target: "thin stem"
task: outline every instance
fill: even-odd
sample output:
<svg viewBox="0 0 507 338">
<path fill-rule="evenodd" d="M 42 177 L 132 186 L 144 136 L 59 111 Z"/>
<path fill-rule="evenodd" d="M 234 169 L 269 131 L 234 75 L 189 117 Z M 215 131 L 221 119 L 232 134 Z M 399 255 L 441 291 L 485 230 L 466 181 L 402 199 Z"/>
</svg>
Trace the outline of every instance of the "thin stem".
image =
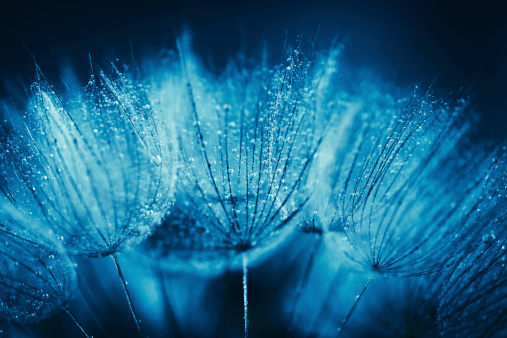
<svg viewBox="0 0 507 338">
<path fill-rule="evenodd" d="M 342 322 L 341 326 L 338 328 L 337 337 L 339 337 L 346 325 L 348 321 L 357 307 L 359 303 L 360 300 L 375 277 L 374 276 L 369 278 L 367 282 L 364 286 L 361 292 L 357 297 L 356 295 L 355 301 L 349 312 L 346 317 Z"/>
<path fill-rule="evenodd" d="M 304 273 L 303 277 L 299 286 L 298 286 L 296 295 L 291 310 L 289 317 L 290 322 L 288 327 L 287 334 L 293 330 L 295 309 L 296 309 L 300 299 L 308 284 L 315 261 L 315 258 L 319 250 L 320 246 L 322 242 L 322 235 L 320 235 L 314 243 L 311 249 L 310 256 L 306 267 Z"/>
<path fill-rule="evenodd" d="M 117 258 L 116 254 L 111 254 L 111 257 L 114 263 L 117 270 L 124 289 L 128 304 L 130 308 L 131 312 L 132 315 L 137 327 L 139 333 L 141 337 L 144 337 L 141 327 L 141 321 L 137 315 L 135 309 L 134 305 L 127 287 L 127 283 L 124 278 Z"/>
<path fill-rule="evenodd" d="M 74 322 L 79 328 L 87 338 L 91 338 L 90 337 L 86 332 L 83 327 L 74 315 L 70 310 L 64 307 L 63 310 L 71 317 Z"/>
<path fill-rule="evenodd" d="M 248 317 L 248 305 L 247 284 L 247 257 L 245 253 L 244 252 L 242 256 L 243 270 L 243 288 L 244 308 L 244 314 L 245 334 L 245 338 L 249 337 L 248 336 L 248 324 L 249 326 Z"/>
</svg>

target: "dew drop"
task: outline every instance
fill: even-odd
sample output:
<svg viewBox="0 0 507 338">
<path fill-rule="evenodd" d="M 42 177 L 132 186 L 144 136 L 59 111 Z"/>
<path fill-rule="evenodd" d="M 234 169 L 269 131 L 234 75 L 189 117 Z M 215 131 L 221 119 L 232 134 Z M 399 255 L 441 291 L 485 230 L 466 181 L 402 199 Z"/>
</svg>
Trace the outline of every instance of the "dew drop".
<svg viewBox="0 0 507 338">
<path fill-rule="evenodd" d="M 161 165 L 162 161 L 161 156 L 159 155 L 154 156 L 152 158 L 152 162 L 156 164 L 157 166 Z"/>
</svg>

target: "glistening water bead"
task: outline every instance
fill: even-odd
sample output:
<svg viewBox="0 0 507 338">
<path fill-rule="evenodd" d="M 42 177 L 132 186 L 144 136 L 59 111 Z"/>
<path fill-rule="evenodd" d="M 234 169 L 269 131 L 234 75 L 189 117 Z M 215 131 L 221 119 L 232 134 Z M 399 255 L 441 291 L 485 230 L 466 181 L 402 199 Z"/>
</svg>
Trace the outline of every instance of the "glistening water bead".
<svg viewBox="0 0 507 338">
<path fill-rule="evenodd" d="M 58 95 L 38 69 L 37 80 L 32 86 L 32 97 L 29 103 L 27 115 L 13 122 L 9 129 L 2 128 L 5 140 L 2 146 L 2 155 L 6 160 L 1 163 L 5 187 L 2 191 L 6 198 L 4 202 L 41 224 L 38 228 L 29 229 L 30 224 L 15 223 L 13 231 L 19 226 L 26 232 L 50 232 L 61 241 L 70 254 L 93 257 L 111 255 L 117 268 L 139 330 L 140 326 L 116 257 L 117 253 L 134 246 L 147 237 L 168 211 L 172 201 L 175 176 L 174 147 L 170 125 L 164 125 L 150 108 L 144 86 L 112 67 L 110 76 L 101 70 L 91 78 L 84 90 L 76 93 L 71 93 L 64 98 Z"/>
<path fill-rule="evenodd" d="M 22 324 L 37 323 L 58 312 L 65 311 L 72 319 L 87 338 L 87 333 L 70 310 L 68 303 L 77 287 L 75 268 L 74 264 L 66 254 L 30 241 L 0 228 L 0 241 L 2 245 L 0 252 L 0 319 L 7 321 Z"/>
</svg>

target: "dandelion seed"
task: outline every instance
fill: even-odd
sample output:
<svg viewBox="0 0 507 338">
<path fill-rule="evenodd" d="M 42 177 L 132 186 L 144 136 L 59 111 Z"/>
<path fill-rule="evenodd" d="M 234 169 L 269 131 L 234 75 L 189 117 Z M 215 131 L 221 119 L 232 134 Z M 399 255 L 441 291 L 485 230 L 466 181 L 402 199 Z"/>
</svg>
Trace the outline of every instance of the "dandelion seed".
<svg viewBox="0 0 507 338">
<path fill-rule="evenodd" d="M 507 285 L 507 275 L 505 269 L 505 252 L 499 249 L 497 244 L 485 243 L 478 247 L 476 251 L 460 261 L 458 266 L 453 272 L 444 290 L 443 297 L 439 310 L 438 317 L 441 335 L 454 337 L 463 335 L 478 336 L 504 336 L 506 332 L 505 324 L 507 317 L 505 298 L 505 292 Z"/>
<path fill-rule="evenodd" d="M 272 74 L 255 69 L 243 68 L 238 71 L 238 65 L 233 62 L 221 77 L 205 74 L 189 50 L 180 50 L 183 55 L 183 76 L 179 73 L 174 74 L 187 89 L 179 106 L 173 106 L 177 112 L 166 112 L 181 118 L 180 137 L 182 163 L 188 164 L 183 169 L 179 190 L 186 204 L 180 202 L 180 208 L 189 208 L 184 214 L 192 219 L 184 231 L 190 238 L 168 244 L 180 249 L 186 246 L 195 253 L 203 251 L 198 248 L 220 252 L 226 260 L 232 254 L 242 256 L 244 277 L 245 315 L 245 337 L 248 333 L 246 273 L 250 252 L 284 237 L 278 234 L 290 230 L 290 221 L 295 218 L 306 202 L 300 186 L 318 145 L 318 137 L 313 138 L 304 131 L 311 120 L 311 105 L 313 98 L 303 90 L 311 84 L 309 72 L 310 63 L 301 54 L 295 55 L 298 46 L 290 52 L 293 64 L 289 71 L 282 65 Z M 179 212 L 168 216 L 167 226 L 179 223 L 171 221 L 171 217 L 178 217 Z M 168 241 L 173 241 L 172 236 L 168 235 Z"/>
<path fill-rule="evenodd" d="M 132 306 L 127 288 L 115 255 L 142 241 L 162 219 L 171 204 L 175 170 L 171 139 L 165 132 L 169 132 L 158 119 L 155 112 L 147 108 L 148 99 L 144 89 L 135 86 L 136 82 L 120 72 L 113 66 L 112 76 L 108 76 L 101 70 L 98 77 L 92 76 L 84 92 L 65 99 L 59 97 L 38 70 L 37 81 L 32 87 L 33 96 L 28 107 L 29 115 L 23 120 L 14 122 L 10 129 L 2 128 L 2 135 L 6 140 L 2 150 L 2 175 L 5 180 L 2 191 L 7 200 L 21 213 L 30 215 L 42 224 L 44 228 L 62 240 L 68 252 L 74 255 L 95 256 L 112 256 L 118 271 L 137 325 L 140 330 L 139 321 Z M 21 225 L 25 231 L 30 231 L 31 224 Z"/>
<path fill-rule="evenodd" d="M 507 319 L 505 299 L 507 286 L 507 276 L 505 262 L 507 256 L 504 248 L 507 240 L 507 219 L 505 194 L 497 194 L 504 191 L 506 179 L 506 157 L 503 149 L 498 159 L 493 160 L 495 165 L 488 175 L 491 183 L 482 193 L 481 199 L 477 204 L 467 215 L 462 226 L 467 231 L 463 232 L 462 238 L 456 250 L 456 256 L 453 267 L 449 272 L 448 280 L 445 285 L 438 313 L 439 328 L 441 336 L 503 336 L 507 333 L 505 324 Z M 486 196 L 495 196 L 492 200 Z"/>
<path fill-rule="evenodd" d="M 434 102 L 428 92 L 418 98 L 415 93 L 399 115 L 392 115 L 392 123 L 388 119 L 375 127 L 369 126 L 361 128 L 353 152 L 348 156 L 344 153 L 337 153 L 340 171 L 336 179 L 338 189 L 334 193 L 338 198 L 337 217 L 331 220 L 333 229 L 344 231 L 356 250 L 355 259 L 376 271 L 400 275 L 417 275 L 442 269 L 440 256 L 446 254 L 445 249 L 449 242 L 448 237 L 450 233 L 458 231 L 462 215 L 458 210 L 473 204 L 485 182 L 488 161 L 480 157 L 473 158 L 473 154 L 466 154 L 467 166 L 455 153 L 466 129 L 456 121 L 449 109 L 437 102 L 430 104 L 426 102 Z M 471 189 L 459 183 L 465 180 L 474 182 Z M 392 125 L 386 133 L 386 122 Z M 375 137 L 371 141 L 366 137 L 371 134 Z M 455 208 L 448 208 L 453 203 Z M 464 109 L 459 106 L 455 109 Z"/>
<path fill-rule="evenodd" d="M 4 230 L 0 229 L 0 241 L 2 245 L 0 252 L 0 318 L 7 321 L 23 324 L 40 322 L 59 311 L 64 311 L 69 315 L 86 337 L 88 336 L 84 329 L 71 312 L 68 302 L 76 288 L 76 276 L 73 264 L 67 256 L 52 249 L 32 242 Z"/>
<path fill-rule="evenodd" d="M 330 186 L 335 188 L 324 195 L 332 196 L 321 214 L 327 215 L 326 226 L 329 230 L 344 233 L 352 246 L 353 252 L 345 248 L 347 254 L 352 260 L 360 263 L 376 274 L 418 276 L 444 269 L 452 258 L 448 254 L 454 243 L 448 239 L 460 231 L 466 212 L 460 211 L 475 207 L 482 190 L 488 183 L 489 156 L 478 156 L 473 152 L 457 155 L 456 150 L 465 139 L 466 125 L 459 122 L 456 117 L 456 112 L 465 109 L 460 103 L 445 105 L 432 98 L 428 91 L 421 94 L 416 92 L 399 107 L 391 97 L 377 101 L 366 95 L 366 107 L 350 110 L 342 119 L 346 129 L 338 123 L 335 133 L 349 141 L 334 146 L 334 161 L 326 163 L 323 172 L 328 169 Z M 355 310 L 358 302 L 373 279 L 369 279 L 340 327 L 340 334 Z M 473 182 L 469 187 L 462 185 L 462 181 Z M 329 148 L 324 141 L 323 149 Z M 368 105 L 370 98 L 374 104 Z M 377 108 L 378 101 L 382 109 Z M 448 208 L 453 203 L 455 208 Z"/>
</svg>

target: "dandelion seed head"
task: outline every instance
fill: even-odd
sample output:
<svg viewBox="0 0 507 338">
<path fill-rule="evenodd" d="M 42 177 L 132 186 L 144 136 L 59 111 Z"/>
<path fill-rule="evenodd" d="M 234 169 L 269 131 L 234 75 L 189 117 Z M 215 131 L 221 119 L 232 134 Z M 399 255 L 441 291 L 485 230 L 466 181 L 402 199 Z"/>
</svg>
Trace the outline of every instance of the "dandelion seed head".
<svg viewBox="0 0 507 338">
<path fill-rule="evenodd" d="M 505 212 L 506 198 L 495 194 L 493 199 L 482 199 L 480 205 L 481 212 L 470 212 L 464 224 L 465 232 L 456 250 L 455 267 L 449 271 L 448 278 L 443 291 L 438 314 L 440 333 L 445 336 L 474 335 L 489 336 L 505 336 L 505 322 L 507 315 L 505 308 L 505 294 L 507 279 L 505 271 L 505 265 L 506 221 Z M 505 152 L 499 155 L 498 166 L 493 166 L 488 173 L 489 182 L 495 181 L 502 186 L 506 178 L 505 163 Z M 494 184 L 483 189 L 482 195 L 487 196 L 498 187 Z"/>
<path fill-rule="evenodd" d="M 326 206 L 322 213 L 326 217 L 323 228 L 346 233 L 356 252 L 349 256 L 376 271 L 411 275 L 442 268 L 442 256 L 448 255 L 443 248 L 449 243 L 447 235 L 460 229 L 457 225 L 480 197 L 483 179 L 487 173 L 487 161 L 479 156 L 474 157 L 473 152 L 461 154 L 456 151 L 468 128 L 459 118 L 466 106 L 466 100 L 445 103 L 435 99 L 429 91 L 416 90 L 406 99 L 401 100 L 391 95 L 383 95 L 384 91 L 369 85 L 370 93 L 361 96 L 361 104 L 352 109 L 343 111 L 333 128 L 332 136 L 323 142 L 323 147 L 330 156 L 326 158 L 318 157 L 321 162 L 320 173 L 324 201 L 316 204 Z M 477 178 L 479 180 L 467 187 L 459 183 Z"/>
<path fill-rule="evenodd" d="M 266 72 L 250 64 L 245 65 L 237 61 L 231 62 L 222 74 L 217 75 L 208 73 L 189 49 L 183 48 L 183 71 L 166 72 L 155 86 L 171 92 L 177 105 L 166 106 L 166 114 L 177 116 L 182 160 L 179 191 L 182 199 L 188 200 L 188 206 L 179 205 L 188 209 L 184 214 L 193 216 L 192 224 L 198 231 L 200 244 L 192 242 L 196 249 L 203 248 L 241 253 L 276 239 L 296 216 L 305 203 L 302 183 L 317 147 L 319 135 L 312 130 L 312 117 L 315 98 L 306 92 L 306 88 L 313 85 L 309 72 L 310 64 L 303 55 L 295 52 L 299 47 L 289 51 L 290 67 L 283 64 L 275 68 L 275 72 Z M 172 212 L 168 219 L 178 216 Z M 181 92 L 183 85 L 188 90 Z M 183 243 L 175 243 L 176 248 Z"/>
<path fill-rule="evenodd" d="M 63 308 L 75 289 L 76 277 L 73 264 L 65 254 L 57 252 L 7 232 L 0 230 L 0 241 L 2 245 L 0 252 L 0 319 L 21 324 L 36 323 L 52 315 Z"/>
<path fill-rule="evenodd" d="M 39 73 L 37 82 L 32 86 L 32 98 L 29 103 L 27 116 L 7 133 L 4 129 L 6 140 L 2 153 L 6 160 L 2 165 L 3 176 L 6 181 L 4 195 L 20 212 L 31 215 L 64 240 L 69 252 L 79 255 L 99 256 L 122 250 L 137 243 L 148 235 L 154 226 L 160 223 L 170 204 L 172 198 L 175 170 L 171 129 L 160 122 L 146 94 L 146 89 L 113 67 L 111 75 L 106 75 L 102 70 L 98 77 L 93 77 L 83 91 L 64 98 L 59 96 Z"/>
</svg>

